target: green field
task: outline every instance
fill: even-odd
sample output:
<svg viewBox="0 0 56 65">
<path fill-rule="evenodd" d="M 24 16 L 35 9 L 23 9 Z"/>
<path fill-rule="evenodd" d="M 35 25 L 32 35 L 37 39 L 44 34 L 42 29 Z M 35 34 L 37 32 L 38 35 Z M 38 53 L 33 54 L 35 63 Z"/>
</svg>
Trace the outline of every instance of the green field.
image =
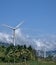
<svg viewBox="0 0 56 65">
<path fill-rule="evenodd" d="M 40 62 L 34 61 L 30 61 L 26 63 L 14 63 L 16 64 L 12 63 L 0 63 L 0 65 L 56 65 L 56 63 L 54 62 L 47 62 L 41 61 L 43 62 L 38 61 Z"/>
</svg>

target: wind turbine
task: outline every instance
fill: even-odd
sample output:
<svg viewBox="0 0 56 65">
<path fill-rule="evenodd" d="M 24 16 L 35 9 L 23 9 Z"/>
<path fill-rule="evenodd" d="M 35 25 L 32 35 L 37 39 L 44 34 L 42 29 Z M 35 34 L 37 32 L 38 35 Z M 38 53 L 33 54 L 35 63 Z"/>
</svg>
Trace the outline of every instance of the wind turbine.
<svg viewBox="0 0 56 65">
<path fill-rule="evenodd" d="M 24 21 L 20 23 L 15 27 L 12 27 L 8 25 L 4 24 L 2 26 L 6 27 L 12 30 L 13 32 L 13 43 L 15 47 L 15 32 L 24 22 Z"/>
<path fill-rule="evenodd" d="M 42 53 L 42 57 L 45 58 L 46 58 L 46 49 L 45 45 L 42 45 L 41 47 Z"/>
<path fill-rule="evenodd" d="M 44 50 L 44 58 L 46 58 L 46 47 Z"/>
<path fill-rule="evenodd" d="M 13 43 L 15 47 L 15 32 L 24 22 L 24 21 L 20 23 L 15 27 L 12 27 L 8 25 L 4 24 L 1 26 L 4 26 L 12 30 L 13 32 Z M 15 62 L 15 56 L 14 58 L 14 64 Z M 14 49 L 15 49 L 15 48 L 14 47 Z M 14 53 L 15 55 L 15 52 Z"/>
<path fill-rule="evenodd" d="M 46 48 L 47 47 L 43 46 L 43 57 L 46 58 Z"/>
</svg>

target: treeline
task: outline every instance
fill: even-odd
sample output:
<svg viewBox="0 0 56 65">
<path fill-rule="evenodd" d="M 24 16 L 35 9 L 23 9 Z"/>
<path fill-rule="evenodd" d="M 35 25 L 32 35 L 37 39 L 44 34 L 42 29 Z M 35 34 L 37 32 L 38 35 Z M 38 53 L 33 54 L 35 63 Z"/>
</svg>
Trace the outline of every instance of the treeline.
<svg viewBox="0 0 56 65">
<path fill-rule="evenodd" d="M 19 45 L 15 46 L 12 44 L 8 46 L 2 46 L 4 45 L 0 46 L 0 62 L 13 62 L 11 63 L 16 62 L 17 63 L 18 62 L 22 62 L 26 61 L 35 60 L 37 59 L 36 52 L 34 49 L 33 50 L 31 46 L 27 47 L 26 46 L 26 45 L 21 46 Z"/>
</svg>

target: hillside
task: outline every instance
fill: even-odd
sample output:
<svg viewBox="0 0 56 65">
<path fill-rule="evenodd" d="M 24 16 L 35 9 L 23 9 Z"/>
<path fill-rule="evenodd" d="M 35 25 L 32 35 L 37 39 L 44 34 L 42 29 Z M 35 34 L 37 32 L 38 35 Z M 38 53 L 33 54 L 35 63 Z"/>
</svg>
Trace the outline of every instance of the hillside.
<svg viewBox="0 0 56 65">
<path fill-rule="evenodd" d="M 16 62 L 24 62 L 26 59 L 26 61 L 35 60 L 36 58 L 35 50 L 34 49 L 33 50 L 31 46 L 27 47 L 25 46 L 27 45 L 19 46 L 20 45 L 15 46 L 12 44 L 8 46 L 0 46 L 0 62 L 13 62 L 11 63 Z"/>
</svg>

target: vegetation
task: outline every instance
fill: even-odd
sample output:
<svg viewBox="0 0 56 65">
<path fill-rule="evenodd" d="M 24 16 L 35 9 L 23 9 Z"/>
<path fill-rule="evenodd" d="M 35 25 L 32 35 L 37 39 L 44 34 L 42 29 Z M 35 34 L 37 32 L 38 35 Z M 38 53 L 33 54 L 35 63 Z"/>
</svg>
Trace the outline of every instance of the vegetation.
<svg viewBox="0 0 56 65">
<path fill-rule="evenodd" d="M 16 64 L 12 63 L 0 63 L 0 65 L 56 65 L 56 63 L 54 62 L 45 62 L 41 61 L 43 62 L 38 61 L 40 62 L 36 61 L 28 61 L 27 63 L 21 62 L 23 63 L 14 63 Z"/>
<path fill-rule="evenodd" d="M 27 47 L 25 46 L 27 45 L 22 46 L 18 46 L 20 45 L 15 46 L 12 44 L 9 46 L 4 47 L 6 46 L 0 46 L 0 62 L 9 62 L 13 63 L 13 62 L 17 63 L 31 60 L 35 60 L 36 58 L 36 56 L 34 52 L 35 52 L 34 48 L 33 50 L 31 46 Z"/>
<path fill-rule="evenodd" d="M 52 56 L 49 56 L 44 59 L 45 58 L 40 58 L 37 56 L 36 55 L 36 51 L 34 49 L 33 50 L 31 46 L 27 47 L 25 46 L 27 45 L 19 46 L 21 45 L 14 46 L 12 43 L 10 46 L 6 46 L 0 45 L 0 65 L 56 65 L 56 62 L 52 60 Z M 15 63 L 14 64 L 14 62 L 15 62 Z"/>
</svg>

